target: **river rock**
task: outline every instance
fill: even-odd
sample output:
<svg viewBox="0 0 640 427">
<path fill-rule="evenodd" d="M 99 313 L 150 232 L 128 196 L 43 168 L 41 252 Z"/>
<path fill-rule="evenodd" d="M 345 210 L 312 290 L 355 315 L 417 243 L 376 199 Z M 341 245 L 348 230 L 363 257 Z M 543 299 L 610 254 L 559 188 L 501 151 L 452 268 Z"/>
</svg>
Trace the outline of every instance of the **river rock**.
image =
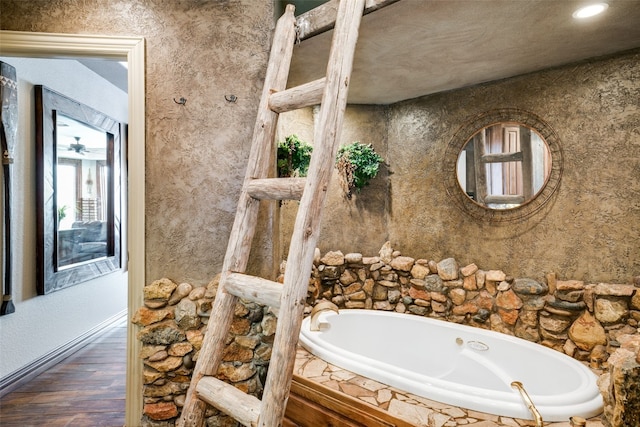
<svg viewBox="0 0 640 427">
<path fill-rule="evenodd" d="M 197 313 L 197 307 L 195 303 L 190 299 L 184 298 L 175 306 L 174 313 L 175 318 L 176 322 L 180 328 L 185 330 L 198 328 L 200 326 L 201 322 L 200 318 Z"/>
<path fill-rule="evenodd" d="M 437 264 L 437 269 L 438 275 L 443 281 L 458 280 L 458 264 L 454 258 L 448 258 L 441 261 Z"/>
<path fill-rule="evenodd" d="M 347 253 L 344 258 L 346 263 L 353 264 L 359 264 L 361 263 L 363 259 L 363 255 L 360 253 Z"/>
<path fill-rule="evenodd" d="M 594 311 L 595 313 L 595 317 L 600 321 L 606 323 L 614 323 L 619 321 L 628 314 L 628 307 L 625 299 L 612 297 L 610 298 L 596 298 Z"/>
<path fill-rule="evenodd" d="M 143 289 L 144 298 L 151 300 L 161 300 L 168 301 L 172 293 L 177 287 L 177 286 L 174 282 L 167 278 L 164 278 L 157 280 L 148 285 L 146 285 Z"/>
<path fill-rule="evenodd" d="M 321 263 L 330 266 L 340 266 L 344 264 L 345 260 L 343 253 L 340 251 L 331 251 L 326 253 L 324 257 L 321 258 Z"/>
<path fill-rule="evenodd" d="M 426 291 L 433 292 L 444 292 L 445 287 L 443 281 L 438 274 L 432 274 L 425 277 L 424 282 L 424 287 Z"/>
<path fill-rule="evenodd" d="M 184 282 L 179 284 L 173 292 L 169 300 L 169 305 L 174 305 L 178 303 L 178 302 L 189 294 L 193 288 L 191 284 Z"/>
<path fill-rule="evenodd" d="M 424 279 L 430 272 L 428 266 L 423 265 L 415 263 L 411 269 L 411 276 L 416 279 Z"/>
<path fill-rule="evenodd" d="M 392 259 L 390 263 L 391 267 L 397 270 L 409 272 L 412 268 L 415 262 L 414 258 L 403 256 L 399 256 Z"/>
<path fill-rule="evenodd" d="M 597 345 L 606 345 L 607 341 L 605 330 L 597 319 L 592 314 L 586 311 L 575 320 L 571 326 L 568 333 L 570 338 L 580 350 L 590 351 Z"/>
<path fill-rule="evenodd" d="M 514 280 L 512 288 L 516 293 L 523 295 L 542 295 L 548 293 L 548 286 L 535 280 L 526 278 L 518 278 Z"/>
</svg>

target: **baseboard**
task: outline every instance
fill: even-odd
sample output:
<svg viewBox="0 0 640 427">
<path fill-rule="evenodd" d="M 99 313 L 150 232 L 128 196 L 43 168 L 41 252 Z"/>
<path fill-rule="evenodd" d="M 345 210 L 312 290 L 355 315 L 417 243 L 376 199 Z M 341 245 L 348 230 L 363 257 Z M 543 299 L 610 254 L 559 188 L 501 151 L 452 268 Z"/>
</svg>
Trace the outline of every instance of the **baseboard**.
<svg viewBox="0 0 640 427">
<path fill-rule="evenodd" d="M 127 315 L 126 309 L 107 319 L 73 340 L 59 347 L 37 359 L 31 363 L 13 372 L 0 380 L 0 397 L 18 388 L 31 380 L 41 373 L 50 368 L 88 344 L 92 340 L 111 327 L 121 322 L 126 321 Z"/>
</svg>

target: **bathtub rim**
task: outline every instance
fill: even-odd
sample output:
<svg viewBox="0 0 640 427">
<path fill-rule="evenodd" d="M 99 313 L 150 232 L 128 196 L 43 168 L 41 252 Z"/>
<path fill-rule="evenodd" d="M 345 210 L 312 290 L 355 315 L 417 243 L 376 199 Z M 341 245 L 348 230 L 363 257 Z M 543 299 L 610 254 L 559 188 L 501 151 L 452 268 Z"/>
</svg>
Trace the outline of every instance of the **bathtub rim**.
<svg viewBox="0 0 640 427">
<path fill-rule="evenodd" d="M 482 412 L 523 419 L 532 419 L 531 414 L 516 390 L 503 392 L 462 385 L 417 373 L 344 350 L 323 340 L 324 348 L 319 348 L 316 342 L 326 328 L 325 323 L 338 314 L 331 312 L 322 312 L 319 319 L 321 328 L 319 332 L 311 332 L 309 326 L 310 317 L 304 318 L 300 338 L 300 344 L 313 355 L 342 368 L 399 389 L 436 401 Z M 565 354 L 533 342 L 499 332 L 411 314 L 362 309 L 340 309 L 342 315 L 386 316 L 404 318 L 457 331 L 495 338 L 543 352 L 570 366 L 579 374 L 581 381 L 577 391 L 547 396 L 529 394 L 546 421 L 568 421 L 570 416 L 578 415 L 588 418 L 601 414 L 603 407 L 603 400 L 597 385 L 597 376 L 588 368 L 578 361 Z M 559 407 L 558 398 L 566 398 Z M 436 392 L 430 391 L 428 387 L 436 387 Z M 571 408 L 570 415 L 566 415 L 567 407 Z"/>
</svg>

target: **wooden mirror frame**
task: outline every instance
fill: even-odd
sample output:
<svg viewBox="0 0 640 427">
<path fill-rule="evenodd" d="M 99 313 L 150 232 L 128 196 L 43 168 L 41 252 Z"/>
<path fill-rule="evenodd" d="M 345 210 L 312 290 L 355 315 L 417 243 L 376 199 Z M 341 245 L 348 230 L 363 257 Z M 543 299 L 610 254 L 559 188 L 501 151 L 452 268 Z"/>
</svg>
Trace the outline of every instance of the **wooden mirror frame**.
<svg viewBox="0 0 640 427">
<path fill-rule="evenodd" d="M 445 153 L 444 168 L 446 175 L 444 184 L 447 193 L 459 208 L 474 218 L 493 223 L 507 222 L 527 218 L 540 210 L 551 200 L 553 195 L 559 187 L 563 170 L 563 154 L 560 139 L 548 123 L 533 113 L 523 110 L 511 108 L 505 108 L 484 112 L 470 119 L 458 129 L 449 143 Z M 533 198 L 520 206 L 510 209 L 492 209 L 475 202 L 462 190 L 458 181 L 457 170 L 457 164 L 460 153 L 469 139 L 483 128 L 502 122 L 516 122 L 534 130 L 545 140 L 551 156 L 551 169 L 546 182 Z"/>
<path fill-rule="evenodd" d="M 110 117 L 81 103 L 40 85 L 35 85 L 36 132 L 36 190 L 37 224 L 36 228 L 37 242 L 36 249 L 37 265 L 37 293 L 43 295 L 75 285 L 118 270 L 121 264 L 120 225 L 120 158 L 123 139 L 123 125 Z M 56 169 L 57 163 L 56 140 L 56 123 L 55 118 L 57 114 L 61 114 L 107 133 L 107 165 L 110 170 L 107 181 L 107 256 L 58 268 L 58 242 L 56 194 Z"/>
</svg>

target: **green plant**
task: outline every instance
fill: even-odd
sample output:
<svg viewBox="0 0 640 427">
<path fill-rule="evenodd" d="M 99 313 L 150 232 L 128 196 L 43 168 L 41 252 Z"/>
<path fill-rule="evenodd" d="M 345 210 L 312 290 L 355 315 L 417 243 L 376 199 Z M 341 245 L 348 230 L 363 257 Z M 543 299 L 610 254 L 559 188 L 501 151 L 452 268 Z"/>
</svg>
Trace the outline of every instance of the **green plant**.
<svg viewBox="0 0 640 427">
<path fill-rule="evenodd" d="M 313 148 L 312 146 L 301 140 L 295 134 L 285 137 L 285 141 L 278 142 L 277 153 L 277 168 L 279 177 L 291 177 L 296 176 L 303 177 L 307 175 L 309 165 Z"/>
<path fill-rule="evenodd" d="M 58 208 L 58 222 L 62 221 L 66 216 L 66 211 L 68 208 L 69 207 L 65 205 L 63 206 Z"/>
<path fill-rule="evenodd" d="M 371 144 L 363 144 L 357 141 L 339 148 L 336 158 L 336 167 L 340 175 L 343 188 L 350 199 L 354 188 L 359 192 L 372 179 L 377 175 L 379 168 L 379 164 L 385 160 L 376 153 Z"/>
</svg>

